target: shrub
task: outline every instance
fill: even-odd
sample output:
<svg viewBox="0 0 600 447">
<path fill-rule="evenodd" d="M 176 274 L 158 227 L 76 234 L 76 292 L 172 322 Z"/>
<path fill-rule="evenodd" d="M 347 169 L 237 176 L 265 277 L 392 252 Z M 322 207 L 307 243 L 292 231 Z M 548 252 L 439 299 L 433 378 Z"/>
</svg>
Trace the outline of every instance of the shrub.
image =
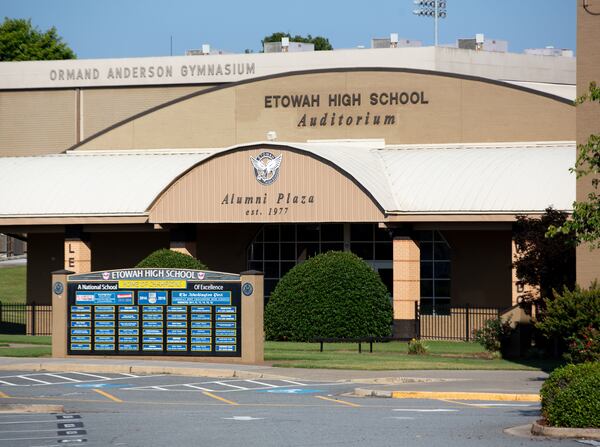
<svg viewBox="0 0 600 447">
<path fill-rule="evenodd" d="M 192 256 L 166 249 L 162 249 L 155 251 L 138 263 L 136 267 L 141 268 L 166 268 L 187 269 L 204 270 L 207 268 L 203 263 Z"/>
<path fill-rule="evenodd" d="M 421 341 L 413 338 L 409 341 L 408 346 L 408 354 L 411 355 L 425 355 L 428 353 L 428 349 L 424 342 Z"/>
<path fill-rule="evenodd" d="M 587 428 L 600 428 L 600 362 L 591 362 L 577 365 L 567 365 L 552 372 L 541 388 L 542 406 L 542 413 L 550 425 L 566 427 Z"/>
<path fill-rule="evenodd" d="M 564 341 L 569 351 L 568 357 L 571 361 L 578 362 L 597 359 L 600 355 L 600 342 L 597 337 L 600 329 L 600 287 L 595 283 L 588 291 L 577 287 L 572 292 L 565 288 L 562 294 L 555 293 L 555 300 L 546 300 L 546 310 L 541 320 L 536 326 L 546 337 Z"/>
<path fill-rule="evenodd" d="M 317 337 L 340 338 L 354 338 L 370 336 L 378 337 L 391 335 L 392 310 L 387 291 L 378 274 L 367 264 L 354 254 L 341 252 L 328 252 L 309 259 L 290 270 L 280 281 L 272 294 L 265 311 L 265 332 L 268 340 L 309 341 Z"/>
<path fill-rule="evenodd" d="M 495 319 L 486 320 L 483 327 L 474 331 L 474 341 L 480 344 L 489 352 L 500 352 L 502 341 L 510 336 L 511 330 L 510 319 L 503 321 L 499 316 Z"/>
</svg>

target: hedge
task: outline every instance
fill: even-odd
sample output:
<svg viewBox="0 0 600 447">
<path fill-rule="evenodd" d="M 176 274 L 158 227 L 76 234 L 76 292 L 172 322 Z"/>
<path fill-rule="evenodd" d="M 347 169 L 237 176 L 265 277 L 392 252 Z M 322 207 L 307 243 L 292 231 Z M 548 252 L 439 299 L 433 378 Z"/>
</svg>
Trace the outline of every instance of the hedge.
<svg viewBox="0 0 600 447">
<path fill-rule="evenodd" d="M 281 279 L 270 298 L 265 313 L 265 332 L 268 340 L 309 341 L 317 337 L 334 338 L 354 338 L 370 336 L 380 337 L 391 335 L 392 309 L 387 289 L 376 272 L 366 263 L 354 254 L 345 252 L 329 252 L 315 256 L 294 267 Z"/>
<path fill-rule="evenodd" d="M 557 369 L 552 372 L 541 388 L 542 406 L 542 414 L 550 425 L 562 427 L 587 428 L 600 428 L 600 362 L 589 362 L 575 365 L 571 364 Z"/>
<path fill-rule="evenodd" d="M 136 267 L 141 268 L 164 268 L 185 269 L 206 270 L 207 268 L 203 263 L 192 256 L 166 249 L 162 249 L 155 251 L 138 263 Z"/>
</svg>

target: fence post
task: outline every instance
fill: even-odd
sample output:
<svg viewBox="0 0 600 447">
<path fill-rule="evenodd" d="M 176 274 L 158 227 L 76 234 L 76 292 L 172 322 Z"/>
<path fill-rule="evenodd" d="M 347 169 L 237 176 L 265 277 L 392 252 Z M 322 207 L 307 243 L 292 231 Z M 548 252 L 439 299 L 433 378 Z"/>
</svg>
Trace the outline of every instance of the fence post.
<svg viewBox="0 0 600 447">
<path fill-rule="evenodd" d="M 3 312 L 2 303 L 0 300 L 0 322 L 4 321 L 3 320 Z"/>
<path fill-rule="evenodd" d="M 466 317 L 465 321 L 466 323 L 466 341 L 469 342 L 470 340 L 470 308 L 469 303 L 466 303 L 465 309 Z"/>
<path fill-rule="evenodd" d="M 420 339 L 420 315 L 419 302 L 415 300 L 414 304 L 415 308 L 414 313 L 415 311 L 415 337 L 416 339 Z"/>
<path fill-rule="evenodd" d="M 35 336 L 36 334 L 36 306 L 35 301 L 32 302 L 31 311 L 32 312 L 31 323 L 32 328 L 31 331 L 31 335 Z"/>
</svg>

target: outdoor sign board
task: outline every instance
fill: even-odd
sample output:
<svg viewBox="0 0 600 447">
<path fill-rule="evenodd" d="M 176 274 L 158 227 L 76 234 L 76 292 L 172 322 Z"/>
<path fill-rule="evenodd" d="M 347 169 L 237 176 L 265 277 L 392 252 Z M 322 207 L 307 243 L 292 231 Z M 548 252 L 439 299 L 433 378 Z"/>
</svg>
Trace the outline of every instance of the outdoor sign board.
<svg viewBox="0 0 600 447">
<path fill-rule="evenodd" d="M 241 295 L 240 276 L 226 273 L 193 270 L 149 268 L 105 271 L 71 275 L 67 277 L 68 305 L 68 345 L 67 352 L 71 355 L 124 355 L 241 357 Z"/>
</svg>

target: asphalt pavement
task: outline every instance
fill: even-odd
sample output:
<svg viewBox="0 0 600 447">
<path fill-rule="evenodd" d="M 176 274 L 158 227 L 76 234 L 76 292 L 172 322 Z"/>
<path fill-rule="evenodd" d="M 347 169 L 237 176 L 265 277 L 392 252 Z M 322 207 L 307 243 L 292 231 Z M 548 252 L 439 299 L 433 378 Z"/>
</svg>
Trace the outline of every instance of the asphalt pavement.
<svg viewBox="0 0 600 447">
<path fill-rule="evenodd" d="M 75 372 L 66 368 L 60 372 L 17 370 L 0 372 L 0 404 L 56 404 L 64 406 L 64 414 L 0 414 L 0 447 L 81 445 L 98 446 L 240 446 L 425 446 L 558 446 L 581 445 L 571 441 L 512 436 L 503 429 L 532 423 L 539 415 L 539 402 L 521 402 L 454 401 L 439 399 L 403 399 L 359 398 L 352 395 L 358 381 L 373 382 L 373 378 L 360 379 L 342 376 L 344 372 L 314 372 L 298 378 L 291 374 L 260 378 L 239 378 L 197 377 L 168 374 L 139 374 L 128 372 Z M 422 375 L 467 379 L 460 381 L 434 382 L 453 386 L 477 378 L 476 372 L 407 372 L 415 378 Z M 515 377 L 527 376 L 526 385 L 534 387 L 536 374 L 519 374 Z M 379 378 L 391 374 L 379 372 Z"/>
</svg>

